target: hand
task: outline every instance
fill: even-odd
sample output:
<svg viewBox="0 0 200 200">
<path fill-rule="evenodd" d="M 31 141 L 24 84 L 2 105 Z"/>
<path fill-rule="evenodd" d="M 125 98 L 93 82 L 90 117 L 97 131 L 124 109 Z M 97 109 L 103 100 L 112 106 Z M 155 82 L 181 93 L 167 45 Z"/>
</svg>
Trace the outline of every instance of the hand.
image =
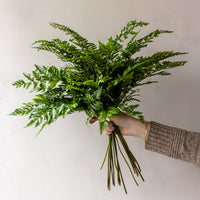
<svg viewBox="0 0 200 200">
<path fill-rule="evenodd" d="M 145 141 L 147 140 L 147 136 L 149 131 L 150 126 L 150 122 L 145 121 L 147 124 L 147 128 L 146 130 L 146 126 L 138 119 L 132 116 L 128 115 L 124 113 L 120 113 L 114 116 L 114 118 L 110 118 L 110 120 L 112 121 L 108 122 L 108 126 L 104 129 L 104 133 L 108 135 L 112 133 L 114 131 L 115 127 L 114 125 L 117 125 L 119 128 L 122 134 L 122 135 L 131 136 L 135 136 L 144 140 Z M 98 120 L 98 119 L 95 115 L 90 122 L 91 124 Z"/>
</svg>

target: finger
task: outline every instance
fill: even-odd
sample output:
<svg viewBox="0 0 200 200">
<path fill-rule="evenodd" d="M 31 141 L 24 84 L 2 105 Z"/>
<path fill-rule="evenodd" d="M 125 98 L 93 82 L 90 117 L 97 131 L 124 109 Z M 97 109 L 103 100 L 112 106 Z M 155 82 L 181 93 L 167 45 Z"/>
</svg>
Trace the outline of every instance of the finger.
<svg viewBox="0 0 200 200">
<path fill-rule="evenodd" d="M 108 124 L 109 127 L 114 127 L 114 123 L 111 121 L 109 121 Z"/>
<path fill-rule="evenodd" d="M 104 134 L 109 135 L 113 132 L 111 131 L 104 131 Z"/>
<path fill-rule="evenodd" d="M 105 127 L 104 131 L 114 131 L 114 126 L 108 126 L 106 127 Z"/>
<path fill-rule="evenodd" d="M 104 133 L 107 135 L 111 134 L 114 130 L 115 128 L 113 124 L 113 123 L 108 122 L 108 126 L 104 129 Z"/>
<path fill-rule="evenodd" d="M 90 119 L 89 123 L 92 124 L 98 120 L 97 116 L 95 116 L 97 115 L 93 116 L 91 120 Z"/>
</svg>

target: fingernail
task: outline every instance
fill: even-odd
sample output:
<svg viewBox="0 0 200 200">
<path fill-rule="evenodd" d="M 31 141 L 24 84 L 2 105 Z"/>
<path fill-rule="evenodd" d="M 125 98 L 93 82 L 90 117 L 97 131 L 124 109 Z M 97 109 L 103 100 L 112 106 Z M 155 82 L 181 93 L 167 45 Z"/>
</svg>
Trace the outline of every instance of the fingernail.
<svg viewBox="0 0 200 200">
<path fill-rule="evenodd" d="M 113 125 L 112 127 L 109 128 L 113 131 L 114 129 Z"/>
</svg>

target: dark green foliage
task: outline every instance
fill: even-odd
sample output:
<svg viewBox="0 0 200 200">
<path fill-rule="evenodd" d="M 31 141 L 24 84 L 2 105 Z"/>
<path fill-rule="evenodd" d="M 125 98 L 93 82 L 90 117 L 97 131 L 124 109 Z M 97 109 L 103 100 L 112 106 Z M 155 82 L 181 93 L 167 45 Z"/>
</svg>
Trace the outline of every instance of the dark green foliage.
<svg viewBox="0 0 200 200">
<path fill-rule="evenodd" d="M 36 127 L 41 125 L 40 133 L 44 126 L 53 123 L 56 119 L 78 111 L 84 111 L 88 116 L 87 122 L 95 115 L 98 117 L 100 124 L 100 131 L 101 135 L 111 117 L 122 111 L 128 114 L 138 117 L 144 124 L 144 118 L 141 111 L 135 111 L 141 101 L 135 97 L 139 96 L 139 87 L 146 84 L 157 83 L 157 81 L 143 81 L 147 78 L 157 75 L 171 75 L 165 70 L 179 66 L 183 66 L 187 61 L 170 61 L 165 59 L 175 56 L 187 54 L 187 52 L 179 52 L 169 51 L 157 52 L 150 56 L 142 57 L 144 56 L 136 57 L 134 54 L 139 51 L 153 41 L 153 39 L 164 33 L 172 33 L 172 31 L 164 30 L 156 30 L 141 38 L 136 39 L 140 31 L 135 29 L 148 25 L 148 23 L 134 20 L 128 23 L 115 38 L 110 37 L 105 44 L 99 41 L 97 45 L 88 41 L 69 27 L 55 23 L 49 23 L 53 28 L 61 30 L 70 37 L 67 42 L 59 39 L 54 39 L 50 41 L 44 40 L 39 40 L 33 43 L 35 49 L 39 50 L 45 50 L 54 53 L 58 58 L 64 62 L 64 66 L 61 68 L 54 66 L 38 66 L 37 64 L 31 74 L 23 73 L 26 80 L 18 80 L 12 84 L 18 88 L 22 87 L 38 93 L 32 102 L 26 103 L 20 108 L 16 109 L 11 115 L 29 115 L 29 122 L 27 126 L 33 125 Z M 130 160 L 134 158 L 127 149 L 122 135 L 119 138 Z M 112 136 L 109 143 L 115 151 L 115 155 L 117 150 L 116 137 Z M 110 167 L 114 167 L 112 152 L 108 151 L 110 156 L 108 160 Z M 137 175 L 141 175 L 138 166 L 132 166 Z M 118 181 L 123 180 L 122 176 L 118 174 Z M 117 172 L 120 173 L 118 164 Z M 117 135 L 121 135 L 118 130 Z M 132 164 L 136 161 L 131 160 Z"/>
</svg>

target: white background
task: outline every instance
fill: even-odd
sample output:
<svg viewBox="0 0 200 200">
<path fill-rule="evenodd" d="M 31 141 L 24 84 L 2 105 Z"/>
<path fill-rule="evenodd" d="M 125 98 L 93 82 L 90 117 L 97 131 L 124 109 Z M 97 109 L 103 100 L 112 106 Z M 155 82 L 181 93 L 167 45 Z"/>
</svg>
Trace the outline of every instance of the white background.
<svg viewBox="0 0 200 200">
<path fill-rule="evenodd" d="M 198 200 L 200 195 L 200 169 L 188 163 L 170 158 L 144 149 L 144 142 L 134 137 L 126 138 L 131 149 L 141 165 L 146 182 L 140 182 L 139 188 L 135 185 L 125 164 L 122 168 L 129 195 L 125 195 L 122 187 L 117 186 L 110 191 L 106 189 L 107 171 L 107 164 L 102 171 L 99 169 L 104 156 L 107 143 L 107 136 L 99 134 L 98 124 L 87 126 L 84 122 L 87 116 L 83 113 L 70 115 L 64 119 L 58 119 L 56 123 L 44 129 L 40 136 L 36 140 L 34 137 L 38 130 L 33 128 L 23 128 L 28 121 L 26 117 L 12 117 L 7 115 L 17 107 L 20 107 L 22 102 L 30 101 L 33 95 L 25 90 L 15 88 L 10 84 L 21 77 L 23 72 L 31 73 L 35 64 L 43 65 L 52 64 L 62 65 L 55 56 L 46 52 L 38 52 L 30 48 L 33 41 L 41 39 L 65 38 L 63 33 L 50 27 L 48 23 L 53 21 L 62 24 L 68 25 L 93 42 L 101 41 L 105 42 L 110 35 L 115 36 L 128 21 L 136 19 L 148 22 L 151 24 L 141 30 L 141 36 L 158 28 L 171 30 L 175 33 L 162 35 L 140 53 L 144 55 L 150 55 L 156 51 L 169 50 L 190 52 L 190 54 L 178 57 L 176 59 L 189 61 L 185 66 L 169 70 L 173 75 L 153 78 L 160 83 L 144 86 L 141 92 L 141 105 L 138 110 L 142 111 L 146 120 L 153 121 L 193 131 L 200 131 L 199 118 L 200 109 L 199 105 L 200 99 L 200 67 L 199 63 L 200 41 L 200 15 L 199 8 L 200 4 L 198 0 L 106 0 L 97 1 L 93 0 L 33 0 L 0 0 L 0 124 L 0 199 L 5 200 L 85 200 L 120 200 L 124 199 L 151 200 Z"/>
</svg>

